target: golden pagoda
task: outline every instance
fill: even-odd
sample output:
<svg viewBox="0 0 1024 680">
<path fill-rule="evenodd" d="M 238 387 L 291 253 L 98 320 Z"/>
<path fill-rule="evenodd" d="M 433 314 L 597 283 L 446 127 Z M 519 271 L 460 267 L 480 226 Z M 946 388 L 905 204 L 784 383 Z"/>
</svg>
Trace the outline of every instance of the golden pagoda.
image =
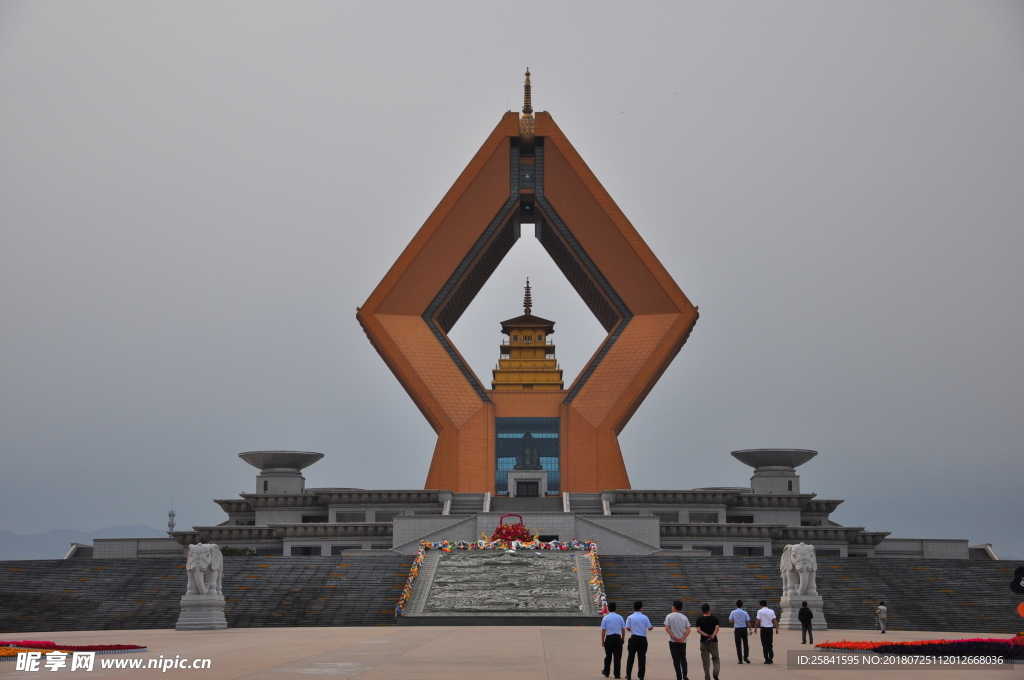
<svg viewBox="0 0 1024 680">
<path fill-rule="evenodd" d="M 510 337 L 502 342 L 498 366 L 493 372 L 492 389 L 496 391 L 556 391 L 563 390 L 562 370 L 558 367 L 555 357 L 555 346 L 548 337 L 554 332 L 554 322 L 532 315 L 531 287 L 527 278 L 524 299 L 524 315 L 501 322 L 502 333 Z"/>
</svg>

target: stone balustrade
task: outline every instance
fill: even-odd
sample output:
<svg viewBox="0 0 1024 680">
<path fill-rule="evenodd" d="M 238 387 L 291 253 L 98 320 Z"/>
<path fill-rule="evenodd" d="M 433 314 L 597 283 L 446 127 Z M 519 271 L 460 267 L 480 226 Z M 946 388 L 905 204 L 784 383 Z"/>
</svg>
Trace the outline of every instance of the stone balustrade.
<svg viewBox="0 0 1024 680">
<path fill-rule="evenodd" d="M 260 510 L 273 509 L 294 508 L 298 509 L 307 508 L 322 508 L 327 507 L 319 495 L 309 492 L 298 494 L 241 494 L 247 503 L 251 510 L 262 509 Z"/>
<path fill-rule="evenodd" d="M 639 490 L 618 490 L 614 492 L 615 496 L 614 505 L 731 505 L 740 494 L 740 492 L 708 490 L 661 491 Z"/>
<path fill-rule="evenodd" d="M 855 536 L 853 541 L 850 541 L 851 545 L 868 546 L 874 547 L 879 545 L 891 532 L 867 531 L 861 531 Z"/>
<path fill-rule="evenodd" d="M 317 495 L 323 506 L 352 505 L 372 506 L 377 505 L 441 505 L 438 490 L 376 490 L 372 491 L 324 488 L 326 489 L 310 489 L 306 492 Z"/>
<path fill-rule="evenodd" d="M 802 510 L 806 513 L 828 515 L 835 511 L 844 501 L 836 499 L 812 499 Z"/>
<path fill-rule="evenodd" d="M 215 499 L 214 502 L 220 506 L 225 513 L 232 514 L 251 513 L 254 509 L 248 501 L 242 497 L 238 499 Z"/>
<path fill-rule="evenodd" d="M 775 540 L 781 536 L 786 527 L 782 525 L 750 524 L 714 524 L 692 523 L 668 523 L 660 525 L 660 538 L 736 539 L 741 540 Z"/>
<path fill-rule="evenodd" d="M 815 494 L 795 494 L 791 495 L 773 494 L 760 494 L 746 493 L 737 495 L 733 501 L 727 505 L 731 508 L 756 509 L 765 508 L 803 510 L 814 499 Z"/>
<path fill-rule="evenodd" d="M 393 524 L 389 522 L 383 523 L 358 523 L 336 524 L 319 523 L 311 524 L 270 524 L 275 539 L 326 539 L 391 538 L 393 533 Z"/>
</svg>

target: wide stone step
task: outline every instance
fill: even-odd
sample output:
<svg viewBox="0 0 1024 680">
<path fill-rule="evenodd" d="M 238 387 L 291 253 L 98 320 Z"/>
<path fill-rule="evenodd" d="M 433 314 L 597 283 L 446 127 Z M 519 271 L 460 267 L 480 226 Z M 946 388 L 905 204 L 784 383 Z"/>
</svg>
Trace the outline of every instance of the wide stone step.
<svg viewBox="0 0 1024 680">
<path fill-rule="evenodd" d="M 1015 608 L 1019 602 L 1009 588 L 1013 565 L 999 562 L 960 560 L 910 560 L 838 558 L 819 558 L 817 584 L 824 601 L 824 614 L 830 628 L 869 629 L 877 627 L 872 609 L 883 599 L 889 610 L 888 626 L 892 629 L 1015 633 L 1022 625 Z M 728 614 L 737 599 L 743 599 L 749 613 L 756 609 L 758 600 L 765 599 L 777 610 L 782 587 L 777 558 L 670 556 L 609 556 L 601 559 L 609 599 L 631 611 L 634 599 L 644 600 L 646 613 L 658 624 L 668 612 L 673 599 L 682 599 L 687 615 L 698 615 L 701 603 L 710 603 L 717 614 Z"/>
</svg>

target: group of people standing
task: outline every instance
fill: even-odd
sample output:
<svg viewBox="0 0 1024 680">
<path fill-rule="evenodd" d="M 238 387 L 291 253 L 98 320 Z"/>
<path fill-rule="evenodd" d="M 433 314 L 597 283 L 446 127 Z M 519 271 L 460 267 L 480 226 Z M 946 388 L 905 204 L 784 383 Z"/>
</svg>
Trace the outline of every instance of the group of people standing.
<svg viewBox="0 0 1024 680">
<path fill-rule="evenodd" d="M 686 653 L 686 643 L 695 627 L 699 636 L 700 654 L 706 680 L 718 680 L 721 666 L 719 651 L 719 634 L 722 626 L 709 604 L 702 604 L 701 613 L 692 627 L 688 618 L 682 611 L 683 601 L 677 600 L 672 603 L 672 611 L 665 619 L 664 626 L 669 638 L 669 648 L 677 680 L 688 680 Z M 649 619 L 643 612 L 643 601 L 635 601 L 633 613 L 624 620 L 616 611 L 615 603 L 608 603 L 608 613 L 603 617 L 601 625 L 601 639 L 605 652 L 603 675 L 608 678 L 614 669 L 614 678 L 620 678 L 622 652 L 626 630 L 630 633 L 626 647 L 628 653 L 626 667 L 626 680 L 631 680 L 635 660 L 637 668 L 637 680 L 644 680 L 648 632 L 654 629 Z M 759 633 L 765 664 L 772 664 L 774 659 L 773 636 L 779 633 L 777 616 L 765 600 L 760 600 L 760 608 L 753 618 L 744 610 L 742 600 L 738 600 L 728 619 L 733 625 L 738 664 L 750 663 L 748 635 L 750 628 Z M 802 609 L 800 618 L 805 639 L 810 632 L 810 617 L 805 623 Z M 804 602 L 804 610 L 811 615 Z"/>
</svg>

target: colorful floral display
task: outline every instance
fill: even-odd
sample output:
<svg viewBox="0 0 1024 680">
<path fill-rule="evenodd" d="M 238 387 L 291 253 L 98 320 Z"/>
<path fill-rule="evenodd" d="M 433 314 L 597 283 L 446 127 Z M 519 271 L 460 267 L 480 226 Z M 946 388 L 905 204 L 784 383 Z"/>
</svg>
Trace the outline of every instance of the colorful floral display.
<svg viewBox="0 0 1024 680">
<path fill-rule="evenodd" d="M 564 542 L 559 541 L 541 542 L 535 534 L 527 541 L 515 539 L 508 541 L 490 538 L 485 535 L 478 541 L 423 541 L 415 556 L 410 572 L 396 607 L 396 617 L 404 615 L 406 606 L 411 598 L 413 585 L 428 550 L 438 550 L 449 552 L 456 550 L 499 550 L 511 552 L 522 549 L 529 550 L 581 551 L 588 559 L 590 567 L 590 576 L 588 580 L 592 598 L 602 614 L 607 612 L 607 600 L 597 550 L 597 544 L 593 541 L 581 541 L 574 539 Z M 523 526 L 521 522 L 517 525 L 502 525 L 499 519 L 499 526 Z"/>
<path fill-rule="evenodd" d="M 529 542 L 533 538 L 525 526 L 521 515 L 513 513 L 509 513 L 501 516 L 499 519 L 498 525 L 490 539 L 492 541 L 502 541 L 507 543 L 511 543 L 515 541 Z M 519 519 L 519 523 L 513 523 L 505 524 L 505 518 L 514 517 Z"/>
<path fill-rule="evenodd" d="M 136 645 L 60 645 L 51 641 L 38 641 L 24 640 L 22 641 L 0 641 L 0 660 L 10 660 L 15 658 L 19 652 L 28 652 L 28 651 L 45 653 L 59 651 L 68 653 L 79 652 L 95 652 L 99 654 L 104 654 L 147 651 L 147 647 Z"/>
<path fill-rule="evenodd" d="M 882 642 L 878 641 L 845 641 L 825 642 L 817 644 L 817 648 L 870 652 L 882 654 L 894 654 L 907 653 L 942 656 L 999 656 L 1009 660 L 1024 660 L 1024 636 L 1018 636 L 1010 639 L 994 638 L 983 638 L 952 640 L 931 640 Z"/>
</svg>

